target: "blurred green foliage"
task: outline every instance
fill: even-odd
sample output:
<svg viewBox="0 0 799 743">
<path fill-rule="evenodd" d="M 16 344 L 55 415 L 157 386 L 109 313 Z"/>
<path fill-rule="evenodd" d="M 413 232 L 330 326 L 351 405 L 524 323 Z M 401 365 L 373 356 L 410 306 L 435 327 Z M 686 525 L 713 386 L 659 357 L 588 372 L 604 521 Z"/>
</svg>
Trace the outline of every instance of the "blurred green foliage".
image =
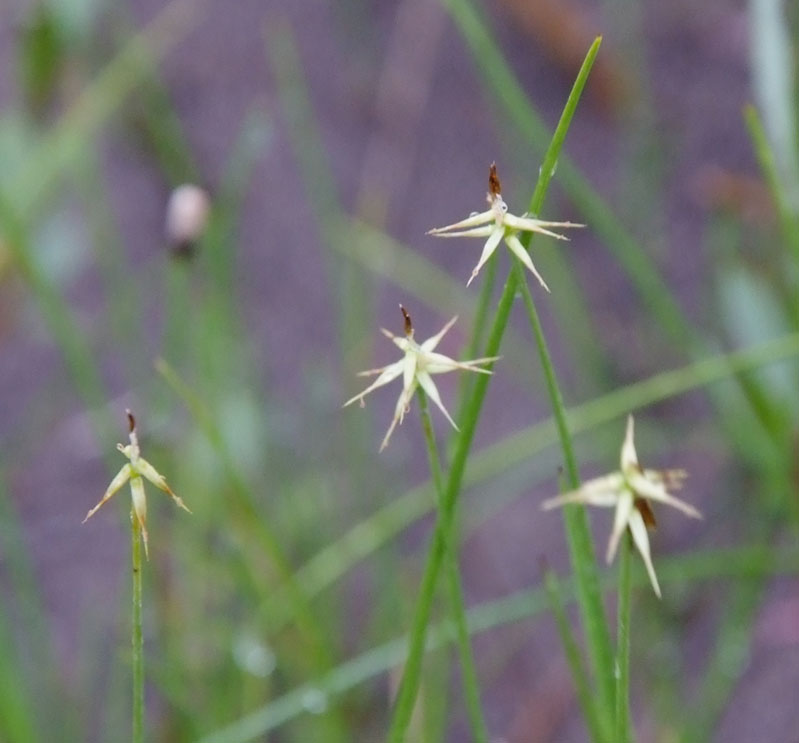
<svg viewBox="0 0 799 743">
<path fill-rule="evenodd" d="M 150 562 L 145 572 L 148 703 L 152 740 L 244 741 L 277 729 L 278 741 L 378 740 L 383 734 L 418 578 L 421 523 L 433 507 L 429 483 L 415 483 L 404 459 L 376 457 L 373 428 L 364 416 L 340 414 L 341 380 L 370 364 L 378 293 L 387 281 L 442 315 L 459 312 L 469 324 L 479 312 L 477 298 L 416 250 L 346 208 L 333 178 L 290 23 L 271 17 L 262 62 L 275 77 L 278 111 L 254 101 L 225 156 L 208 231 L 190 263 L 154 250 L 134 261 L 110 196 L 115 184 L 103 166 L 103 140 L 118 128 L 137 133 L 140 153 L 165 186 L 199 178 L 200 165 L 162 78 L 161 60 L 202 22 L 205 2 L 175 0 L 138 32 L 124 9 L 99 3 L 32 3 L 14 43 L 20 91 L 0 116 L 0 280 L 18 305 L 12 317 L 58 348 L 64 367 L 43 375 L 41 392 L 18 429 L 6 431 L 0 473 L 0 644 L 9 650 L 0 666 L 0 740 L 119 740 L 129 721 L 127 595 L 109 597 L 119 608 L 117 626 L 100 626 L 89 608 L 71 635 L 76 666 L 67 669 L 54 637 L 60 618 L 51 614 L 14 488 L 15 477 L 79 399 L 110 474 L 120 466 L 114 444 L 125 438 L 118 393 L 135 399 L 149 454 L 195 513 L 189 521 L 153 503 Z M 705 548 L 686 542 L 681 557 L 655 558 L 660 578 L 673 591 L 662 606 L 635 596 L 631 670 L 642 690 L 633 701 L 651 712 L 664 739 L 709 741 L 745 669 L 755 620 L 773 576 L 796 573 L 799 300 L 795 34 L 783 33 L 772 3 L 752 0 L 754 102 L 745 117 L 776 219 L 752 226 L 743 215 L 719 208 L 706 216 L 707 296 L 699 312 L 685 312 L 678 289 L 662 276 L 656 246 L 663 244 L 664 174 L 639 172 L 659 138 L 646 124 L 659 118 L 651 95 L 640 119 L 626 121 L 641 137 L 623 167 L 633 188 L 639 175 L 647 181 L 635 197 L 648 202 L 634 211 L 593 187 L 586 165 L 561 156 L 555 180 L 619 274 L 640 318 L 629 332 L 645 357 L 672 359 L 669 369 L 632 384 L 604 345 L 589 293 L 556 296 L 550 305 L 571 382 L 567 413 L 582 464 L 614 458 L 623 414 L 704 387 L 696 427 L 684 446 L 725 469 L 709 503 Z M 257 164 L 275 145 L 274 119 L 289 121 L 293 152 L 318 234 L 335 318 L 335 354 L 295 373 L 307 391 L 301 401 L 281 399 L 270 386 L 266 350 L 242 306 L 240 226 Z M 467 536 L 557 470 L 555 425 L 550 419 L 473 451 L 465 475 Z M 446 5 L 470 53 L 500 127 L 539 158 L 552 133 L 505 59 L 488 23 L 471 3 L 450 0 Z M 421 740 L 443 740 L 465 716 L 449 672 L 452 629 L 443 618 L 433 629 L 423 687 Z M 502 658 L 514 641 L 509 625 L 543 615 L 549 607 L 546 590 L 536 587 L 471 608 L 471 632 L 491 632 L 480 657 Z M 723 607 L 696 679 L 686 686 L 688 659 L 680 645 L 709 585 Z M 511 380 L 537 380 L 525 335 L 511 327 L 504 374 Z M 88 272 L 98 276 L 101 318 L 87 321 L 73 283 Z M 539 267 L 579 291 L 583 279 L 563 257 L 543 247 Z M 675 441 L 679 428 L 665 417 L 658 426 L 642 424 L 643 446 Z M 78 526 L 86 505 L 64 502 L 60 517 Z M 491 690 L 503 663 L 481 667 L 483 686 Z M 627 54 L 640 56 L 648 41 L 636 27 Z M 104 567 L 86 554 L 82 580 Z M 507 177 L 531 186 L 536 179 L 520 168 Z M 635 665 L 647 652 L 669 662 Z M 573 601 L 575 588 L 565 579 L 562 600 Z M 635 566 L 633 582 L 647 581 Z"/>
</svg>

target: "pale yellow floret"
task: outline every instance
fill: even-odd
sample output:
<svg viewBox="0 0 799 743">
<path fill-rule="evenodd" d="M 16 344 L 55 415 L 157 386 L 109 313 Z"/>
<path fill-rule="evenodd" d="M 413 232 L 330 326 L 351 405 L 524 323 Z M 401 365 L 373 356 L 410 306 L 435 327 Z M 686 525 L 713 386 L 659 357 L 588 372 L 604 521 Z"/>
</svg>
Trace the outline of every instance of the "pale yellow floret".
<svg viewBox="0 0 799 743">
<path fill-rule="evenodd" d="M 148 558 L 148 534 L 146 526 L 146 499 L 143 478 L 148 480 L 157 487 L 168 494 L 179 507 L 190 513 L 190 509 L 186 506 L 182 499 L 173 492 L 162 475 L 146 460 L 141 457 L 137 438 L 133 424 L 133 418 L 128 410 L 129 418 L 131 422 L 130 441 L 128 445 L 117 444 L 117 449 L 131 461 L 124 465 L 111 482 L 102 498 L 87 514 L 83 521 L 83 524 L 96 513 L 106 502 L 128 482 L 130 483 L 132 502 L 132 509 L 141 533 L 146 555 Z"/>
<path fill-rule="evenodd" d="M 465 361 L 458 361 L 434 351 L 438 344 L 458 318 L 454 317 L 437 333 L 420 344 L 414 340 L 412 328 L 404 338 L 381 328 L 381 332 L 393 342 L 404 354 L 402 359 L 386 366 L 359 372 L 359 376 L 378 376 L 366 389 L 344 402 L 345 407 L 357 401 L 363 404 L 364 398 L 374 390 L 387 384 L 402 376 L 403 387 L 396 404 L 393 418 L 380 446 L 380 452 L 385 449 L 396 426 L 401 424 L 416 390 L 419 385 L 457 431 L 458 427 L 442 402 L 439 392 L 431 375 L 459 370 L 490 374 L 490 370 L 482 367 L 495 361 L 500 357 L 488 357 Z M 403 313 L 406 319 L 406 327 L 409 327 L 410 319 L 403 307 Z"/>
<path fill-rule="evenodd" d="M 503 239 L 510 250 L 535 277 L 546 291 L 550 291 L 548 286 L 536 268 L 529 254 L 517 237 L 520 232 L 540 233 L 560 240 L 569 240 L 565 236 L 548 228 L 579 228 L 585 225 L 569 222 L 557 222 L 541 220 L 525 215 L 519 217 L 508 212 L 508 207 L 499 193 L 488 193 L 487 198 L 491 208 L 485 212 L 475 213 L 463 220 L 446 226 L 429 230 L 427 234 L 439 237 L 468 237 L 487 238 L 479 259 L 467 282 L 467 286 L 474 280 Z"/>
<path fill-rule="evenodd" d="M 628 418 L 625 436 L 620 455 L 620 471 L 587 481 L 578 489 L 544 501 L 540 506 L 545 510 L 571 504 L 580 504 L 615 508 L 614 521 L 605 556 L 608 564 L 614 559 L 620 539 L 628 528 L 634 543 L 643 560 L 653 588 L 657 596 L 661 598 L 661 592 L 652 561 L 646 523 L 641 511 L 644 502 L 654 502 L 666 504 L 693 518 L 702 518 L 701 513 L 694 507 L 668 493 L 667 487 L 679 489 L 688 473 L 680 469 L 662 470 L 640 469 L 634 443 L 634 423 L 631 414 Z"/>
</svg>

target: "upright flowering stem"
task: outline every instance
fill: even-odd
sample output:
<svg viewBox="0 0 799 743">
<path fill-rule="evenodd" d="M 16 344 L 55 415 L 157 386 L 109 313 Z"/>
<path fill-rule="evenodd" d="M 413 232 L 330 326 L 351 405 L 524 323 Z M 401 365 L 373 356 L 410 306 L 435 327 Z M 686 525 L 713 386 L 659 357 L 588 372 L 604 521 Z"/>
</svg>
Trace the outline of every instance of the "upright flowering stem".
<svg viewBox="0 0 799 743">
<path fill-rule="evenodd" d="M 132 598 L 132 632 L 131 636 L 133 685 L 132 724 L 132 738 L 135 743 L 142 743 L 144 722 L 144 682 L 142 616 L 142 545 L 146 558 L 148 554 L 147 509 L 144 481 L 148 481 L 159 489 L 168 494 L 177 506 L 191 513 L 183 501 L 171 488 L 164 477 L 141 454 L 136 428 L 136 421 L 131 411 L 127 409 L 130 442 L 126 445 L 118 444 L 117 449 L 128 461 L 112 480 L 101 499 L 87 514 L 83 522 L 87 521 L 127 483 L 131 488 L 131 522 L 133 583 Z"/>
<path fill-rule="evenodd" d="M 481 707 L 479 685 L 474 659 L 472 653 L 466 616 L 465 603 L 458 565 L 456 544 L 450 542 L 445 545 L 445 568 L 447 577 L 451 614 L 456 630 L 467 710 L 469 715 L 473 738 L 479 743 L 487 743 L 489 738 Z M 444 485 L 439 455 L 425 394 L 420 388 L 417 392 L 420 406 L 422 425 L 425 437 L 432 479 L 436 493 L 438 507 L 441 508 Z"/>
<path fill-rule="evenodd" d="M 408 656 L 389 731 L 388 740 L 397 743 L 402 742 L 401 731 L 407 728 L 407 722 L 399 714 L 410 715 L 420 682 L 421 660 L 424 653 L 427 627 L 432 606 L 432 598 L 446 551 L 446 544 L 450 543 L 464 471 L 488 385 L 489 376 L 481 375 L 476 379 L 470 396 L 465 404 L 460 425 L 461 431 L 457 441 L 442 498 L 435 530 L 425 566 L 409 642 Z M 531 202 L 531 212 L 538 213 L 543 203 L 562 146 L 581 94 L 599 49 L 601 38 L 597 38 L 589 49 L 572 89 L 546 154 Z M 511 271 L 504 287 L 487 341 L 486 356 L 494 356 L 498 352 L 511 311 L 517 287 L 516 273 Z M 608 670 L 612 663 L 609 634 L 606 629 Z"/>
<path fill-rule="evenodd" d="M 596 676 L 597 690 L 604 719 L 609 722 L 614 706 L 613 656 L 609 630 L 604 610 L 596 563 L 595 551 L 584 506 L 564 508 L 564 520 L 572 566 L 575 573 L 579 607 L 586 634 L 587 645 Z M 556 374 L 535 305 L 520 262 L 516 260 L 515 271 L 535 339 L 558 432 L 564 459 L 566 479 L 569 487 L 576 490 L 580 484 L 578 468 L 571 438 L 566 419 L 566 411 Z"/>
<path fill-rule="evenodd" d="M 631 735 L 629 700 L 630 621 L 631 611 L 631 548 L 629 536 L 625 535 L 621 540 L 620 551 L 618 594 L 617 598 L 618 606 L 617 642 L 615 668 L 616 685 L 615 734 L 613 740 L 617 743 L 630 743 Z"/>
<path fill-rule="evenodd" d="M 464 352 L 467 358 L 473 358 L 478 355 L 483 342 L 483 336 L 485 332 L 491 305 L 491 300 L 496 279 L 497 267 L 497 256 L 493 256 L 487 263 L 473 317 L 472 330 L 468 343 Z M 459 420 L 460 418 L 472 387 L 473 380 L 468 376 L 463 375 L 459 380 L 458 401 L 457 408 Z M 450 440 L 454 444 L 454 438 Z"/>
<path fill-rule="evenodd" d="M 131 634 L 132 656 L 133 689 L 132 722 L 132 737 L 133 743 L 143 743 L 144 709 L 144 674 L 142 616 L 142 542 L 139 522 L 134 513 L 131 509 L 131 536 L 133 589 L 132 594 L 132 630 Z"/>
<path fill-rule="evenodd" d="M 446 545 L 452 543 L 458 497 L 460 493 L 463 475 L 482 406 L 487 391 L 489 375 L 479 375 L 474 384 L 471 395 L 464 406 L 459 435 L 438 511 L 437 520 L 420 587 L 409 639 L 408 654 L 400 687 L 398 691 L 387 739 L 392 743 L 404 743 L 403 732 L 407 727 L 420 686 L 422 661 L 425 649 L 427 628 L 429 623 L 436 586 L 446 552 Z M 510 274 L 498 306 L 487 343 L 487 349 L 499 349 L 513 304 L 516 288 L 515 274 Z"/>
</svg>

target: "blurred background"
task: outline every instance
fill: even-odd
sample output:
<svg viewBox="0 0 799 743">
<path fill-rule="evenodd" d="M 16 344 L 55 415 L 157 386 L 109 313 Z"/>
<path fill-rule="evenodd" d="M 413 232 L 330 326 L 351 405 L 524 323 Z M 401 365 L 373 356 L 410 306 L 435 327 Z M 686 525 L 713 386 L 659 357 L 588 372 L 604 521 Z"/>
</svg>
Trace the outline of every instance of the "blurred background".
<svg viewBox="0 0 799 743">
<path fill-rule="evenodd" d="M 432 524 L 433 499 L 417 411 L 413 410 L 382 455 L 376 450 L 393 413 L 398 387 L 377 391 L 364 410 L 340 405 L 363 387 L 354 372 L 396 361 L 396 350 L 378 328 L 402 332 L 401 301 L 424 339 L 459 314 L 439 350 L 457 358 L 469 340 L 481 285 L 500 291 L 511 262 L 504 247 L 468 291 L 464 285 L 480 253 L 476 240 L 435 241 L 424 232 L 484 209 L 489 164 L 495 160 L 511 212 L 526 210 L 545 149 L 583 57 L 597 34 L 605 39 L 564 147 L 542 218 L 587 223 L 568 243 L 536 238 L 533 258 L 553 291 L 532 287 L 556 360 L 585 478 L 616 468 L 626 413 L 636 411 L 638 455 L 645 466 L 689 469 L 684 498 L 704 511 L 702 523 L 662 509 L 651 543 L 665 598 L 657 601 L 637 560 L 632 643 L 633 713 L 639 741 L 799 741 L 799 557 L 799 393 L 799 157 L 797 121 L 797 5 L 770 0 L 687 2 L 555 0 L 401 0 L 374 2 L 3 0 L 0 31 L 0 638 L 0 741 L 122 741 L 129 731 L 129 495 L 123 491 L 85 526 L 79 523 L 123 462 L 114 445 L 127 439 L 126 407 L 136 413 L 142 450 L 193 510 L 190 517 L 153 489 L 149 498 L 150 561 L 145 568 L 145 636 L 149 741 L 378 741 L 383 737 Z M 487 720 L 494 739 L 511 743 L 587 740 L 542 584 L 542 557 L 566 578 L 569 568 L 559 515 L 539 512 L 540 500 L 557 493 L 560 456 L 532 339 L 518 302 L 479 424 L 461 505 L 461 559 Z M 413 740 L 469 740 L 456 659 L 441 632 L 428 656 Z M 208 194 L 208 224 L 195 235 L 166 233 L 169 194 L 182 183 L 198 184 Z M 605 512 L 591 515 L 601 556 L 612 522 Z M 450 374 L 439 385 L 453 416 L 461 390 Z M 434 417 L 442 448 L 452 437 L 444 418 Z"/>
</svg>

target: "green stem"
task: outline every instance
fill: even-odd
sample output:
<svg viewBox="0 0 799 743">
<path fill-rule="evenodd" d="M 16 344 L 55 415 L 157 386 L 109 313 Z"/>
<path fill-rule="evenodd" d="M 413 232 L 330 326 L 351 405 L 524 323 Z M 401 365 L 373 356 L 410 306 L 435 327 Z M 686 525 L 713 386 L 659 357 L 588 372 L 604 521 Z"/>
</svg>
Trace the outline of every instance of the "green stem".
<svg viewBox="0 0 799 743">
<path fill-rule="evenodd" d="M 757 159 L 775 204 L 783 240 L 792 253 L 794 265 L 787 277 L 796 276 L 799 269 L 799 215 L 792 207 L 780 179 L 775 156 L 757 110 L 753 105 L 746 105 L 743 112 L 744 118 Z M 796 292 L 791 292 L 793 323 L 799 323 L 799 297 Z"/>
<path fill-rule="evenodd" d="M 446 545 L 445 567 L 447 574 L 450 608 L 456 631 L 466 703 L 474 740 L 487 743 L 489 737 L 481 707 L 478 677 L 470 643 L 464 598 L 457 559 L 456 543 L 450 540 Z M 422 426 L 427 447 L 428 458 L 439 510 L 442 504 L 443 480 L 439 455 L 425 392 L 419 387 L 417 390 L 421 415 Z"/>
<path fill-rule="evenodd" d="M 563 451 L 566 473 L 566 483 L 569 489 L 576 489 L 580 485 L 579 474 L 570 433 L 566 419 L 566 410 L 554 367 L 543 330 L 531 292 L 527 283 L 523 265 L 518 259 L 514 259 L 514 268 L 538 351 L 548 393 L 558 434 Z"/>
<path fill-rule="evenodd" d="M 131 510 L 131 534 L 133 587 L 132 594 L 132 632 L 131 636 L 132 650 L 133 694 L 132 723 L 132 737 L 133 743 L 142 743 L 144 739 L 143 731 L 144 719 L 144 674 L 142 618 L 142 570 L 140 526 L 135 515 Z"/>
<path fill-rule="evenodd" d="M 455 515 L 465 468 L 490 377 L 482 374 L 477 378 L 471 395 L 464 408 L 461 429 L 443 496 L 435 529 L 424 571 L 410 636 L 405 670 L 396 701 L 388 737 L 389 741 L 400 741 L 399 732 L 407 727 L 407 718 L 412 712 L 420 683 L 422 659 L 424 652 L 433 596 Z M 531 203 L 531 212 L 538 213 L 541 207 L 569 126 L 601 42 L 600 37 L 594 41 L 584 61 L 565 106 L 540 172 Z M 487 343 L 485 356 L 496 356 L 507 324 L 515 295 L 517 283 L 515 273 L 510 272 L 501 296 Z"/>
<path fill-rule="evenodd" d="M 476 358 L 483 341 L 483 337 L 488 320 L 492 294 L 496 282 L 497 266 L 497 257 L 496 252 L 488 261 L 483 271 L 482 285 L 475 308 L 473 323 L 473 328 L 469 344 L 466 349 L 465 358 Z M 463 375 L 462 380 L 468 381 L 473 378 L 468 375 Z"/>
<path fill-rule="evenodd" d="M 455 518 L 456 507 L 465 468 L 483 400 L 487 391 L 488 375 L 480 375 L 476 381 L 472 395 L 465 406 L 463 423 L 440 506 L 435 529 L 423 575 L 409 638 L 408 655 L 401 684 L 398 693 L 388 737 L 389 741 L 399 743 L 403 740 L 400 731 L 405 730 L 414 706 L 421 678 L 421 668 L 434 593 Z M 507 281 L 489 337 L 486 356 L 494 356 L 499 348 L 504 330 L 507 324 L 515 292 L 515 279 L 512 273 Z"/>
<path fill-rule="evenodd" d="M 599 582 L 595 553 L 585 508 L 580 505 L 572 505 L 563 509 L 564 520 L 572 566 L 575 573 L 580 611 L 586 634 L 587 643 L 597 682 L 597 690 L 601 707 L 609 720 L 612 714 L 614 693 L 612 647 Z M 536 308 L 524 274 L 524 268 L 519 260 L 515 258 L 514 267 L 538 350 L 564 459 L 567 484 L 570 489 L 579 489 L 580 480 L 572 441 L 566 419 L 566 410 L 551 357 Z"/>
<path fill-rule="evenodd" d="M 496 252 L 489 260 L 483 272 L 483 280 L 475 307 L 469 341 L 461 358 L 471 359 L 479 357 L 488 320 L 493 290 L 496 283 L 497 263 Z M 459 382 L 457 410 L 458 419 L 462 418 L 462 413 L 474 387 L 475 380 L 473 375 L 464 374 L 460 376 Z M 457 432 L 450 439 L 447 455 L 451 455 L 452 449 L 457 443 Z"/>
<path fill-rule="evenodd" d="M 630 625 L 631 603 L 631 546 L 628 534 L 621 540 L 619 560 L 619 581 L 617 597 L 618 611 L 617 642 L 615 666 L 616 688 L 615 711 L 615 731 L 614 742 L 619 743 L 630 743 L 632 730 L 630 723 L 629 694 Z"/>
<path fill-rule="evenodd" d="M 597 708 L 595 696 L 592 691 L 587 672 L 584 666 L 579 647 L 572 632 L 563 602 L 560 585 L 557 576 L 547 565 L 544 570 L 544 583 L 548 596 L 550 605 L 574 683 L 581 710 L 592 741 L 596 743 L 607 739 Z"/>
</svg>

